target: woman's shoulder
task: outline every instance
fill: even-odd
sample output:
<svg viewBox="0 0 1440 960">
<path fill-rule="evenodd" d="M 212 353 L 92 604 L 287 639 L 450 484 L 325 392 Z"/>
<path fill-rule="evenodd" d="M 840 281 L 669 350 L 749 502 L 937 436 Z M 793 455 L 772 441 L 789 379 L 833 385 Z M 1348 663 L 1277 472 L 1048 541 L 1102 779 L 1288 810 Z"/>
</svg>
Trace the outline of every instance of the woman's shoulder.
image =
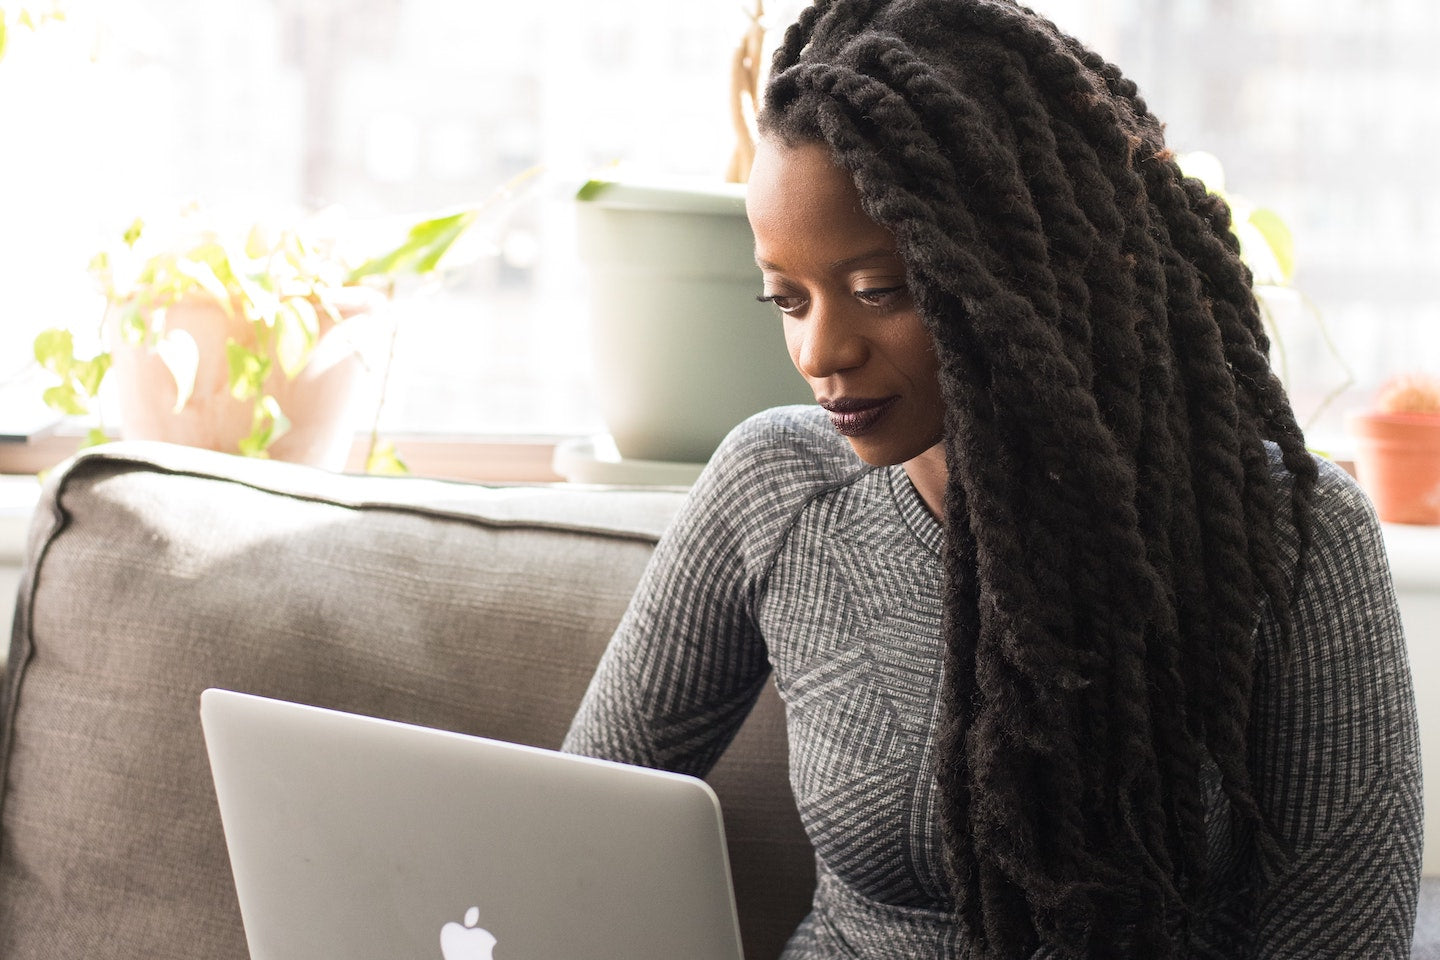
<svg viewBox="0 0 1440 960">
<path fill-rule="evenodd" d="M 810 502 L 830 491 L 848 486 L 875 469 L 857 458 L 847 442 L 834 431 L 821 407 L 796 405 L 764 410 L 738 425 L 725 437 L 693 488 L 683 516 L 684 525 L 700 525 L 716 537 L 725 529 L 740 535 L 763 553 L 775 538 L 780 538 Z"/>
<path fill-rule="evenodd" d="M 814 405 L 795 405 L 772 408 L 753 415 L 734 428 L 721 444 L 711 462 L 712 471 L 749 482 L 758 480 L 796 490 L 844 482 L 866 468 L 847 443 L 832 427 L 824 410 Z"/>
<path fill-rule="evenodd" d="M 1383 543 L 1380 525 L 1372 502 L 1353 476 L 1335 461 L 1315 454 L 1310 454 L 1316 466 L 1316 480 L 1311 496 L 1312 544 L 1333 553 L 1372 556 L 1378 551 L 1383 558 Z M 1281 541 L 1291 553 L 1298 548 L 1298 534 L 1284 505 L 1288 503 L 1295 482 L 1294 475 L 1284 463 L 1278 446 L 1267 443 L 1267 451 L 1278 496 Z"/>
<path fill-rule="evenodd" d="M 1276 517 L 1277 544 L 1281 557 L 1290 567 L 1291 610 L 1310 634 L 1330 636 L 1336 622 L 1369 623 L 1373 631 L 1343 631 L 1328 641 L 1331 645 L 1396 646 L 1400 636 L 1383 530 L 1372 501 L 1352 475 L 1335 461 L 1314 455 L 1317 470 L 1308 509 L 1308 545 L 1298 566 L 1301 538 L 1290 506 L 1295 477 L 1271 450 L 1272 471 L 1277 480 Z"/>
</svg>

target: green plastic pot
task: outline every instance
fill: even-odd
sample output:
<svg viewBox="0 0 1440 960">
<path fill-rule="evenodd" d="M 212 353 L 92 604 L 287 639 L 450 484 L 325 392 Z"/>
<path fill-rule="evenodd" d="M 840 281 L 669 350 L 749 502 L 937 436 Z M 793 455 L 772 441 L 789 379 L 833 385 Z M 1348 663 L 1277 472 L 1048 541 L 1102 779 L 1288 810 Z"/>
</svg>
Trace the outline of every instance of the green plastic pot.
<svg viewBox="0 0 1440 960">
<path fill-rule="evenodd" d="M 580 255 L 587 268 L 596 386 L 601 415 L 622 458 L 703 464 L 733 427 L 755 412 L 778 405 L 814 402 L 810 390 L 788 359 L 780 319 L 769 305 L 756 302 L 762 279 L 754 262 L 753 237 L 745 214 L 743 185 L 719 183 L 590 181 L 577 201 Z"/>
</svg>

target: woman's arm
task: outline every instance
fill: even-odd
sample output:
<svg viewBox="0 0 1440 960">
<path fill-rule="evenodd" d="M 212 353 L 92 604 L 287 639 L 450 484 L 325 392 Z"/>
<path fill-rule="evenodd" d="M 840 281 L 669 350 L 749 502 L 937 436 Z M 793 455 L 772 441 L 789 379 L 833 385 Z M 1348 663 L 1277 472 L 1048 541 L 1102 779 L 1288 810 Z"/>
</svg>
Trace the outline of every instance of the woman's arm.
<svg viewBox="0 0 1440 960">
<path fill-rule="evenodd" d="M 599 665 L 562 746 L 565 751 L 703 776 L 723 752 L 752 706 L 769 671 L 762 644 L 742 600 L 745 579 L 739 559 L 702 515 L 683 513 L 657 550 L 630 606 Z"/>
<path fill-rule="evenodd" d="M 1291 650 L 1261 658 L 1253 730 L 1262 807 L 1289 856 L 1258 871 L 1256 943 L 1261 958 L 1410 958 L 1420 866 L 1422 814 L 1417 722 L 1408 657 L 1378 522 L 1367 499 L 1347 476 L 1332 467 L 1323 469 L 1316 502 L 1315 537 L 1309 563 L 1294 596 L 1295 633 Z M 1262 637 L 1263 648 L 1279 651 L 1274 635 Z"/>
<path fill-rule="evenodd" d="M 754 617 L 772 552 L 787 523 L 788 496 L 778 496 L 777 471 L 791 481 L 805 469 L 786 440 L 786 422 L 774 415 L 763 415 L 737 428 L 719 449 L 659 545 L 595 675 L 563 745 L 568 751 L 697 775 L 706 773 L 729 743 L 753 705 L 770 671 L 766 650 Z"/>
</svg>

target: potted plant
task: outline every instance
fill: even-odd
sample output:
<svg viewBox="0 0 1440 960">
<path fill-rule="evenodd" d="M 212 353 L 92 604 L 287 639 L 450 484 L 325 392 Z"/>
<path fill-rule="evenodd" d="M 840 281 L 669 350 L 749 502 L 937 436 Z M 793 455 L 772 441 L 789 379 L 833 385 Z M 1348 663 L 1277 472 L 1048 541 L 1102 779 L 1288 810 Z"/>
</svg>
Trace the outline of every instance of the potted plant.
<svg viewBox="0 0 1440 960">
<path fill-rule="evenodd" d="M 1357 478 L 1372 499 L 1382 520 L 1394 523 L 1440 525 L 1440 377 L 1418 373 L 1399 375 L 1382 386 L 1370 410 L 1351 412 L 1347 422 L 1355 442 Z"/>
<path fill-rule="evenodd" d="M 746 417 L 772 405 L 812 402 L 811 394 L 788 360 L 781 329 L 770 308 L 756 301 L 760 280 L 753 253 L 754 242 L 745 211 L 743 185 L 721 182 L 597 181 L 590 181 L 578 196 L 578 241 L 587 270 L 597 397 L 601 416 L 622 458 L 700 464 L 706 461 L 727 432 Z"/>
<path fill-rule="evenodd" d="M 98 253 L 89 267 L 106 297 L 96 350 L 83 350 L 72 328 L 53 328 L 38 334 L 34 344 L 36 361 L 59 380 L 43 393 L 47 405 L 66 415 L 97 416 L 102 386 L 111 382 L 123 438 L 162 440 L 252 456 L 265 456 L 339 469 L 345 462 L 356 426 L 352 396 L 367 365 L 364 347 L 386 339 L 375 321 L 399 278 L 432 273 L 453 244 L 477 219 L 484 205 L 424 219 L 410 227 L 402 243 L 377 256 L 353 258 L 309 221 L 273 230 L 257 223 L 227 234 L 190 209 L 171 230 L 156 230 L 136 219 L 113 248 Z M 373 421 L 366 468 L 374 472 L 403 472 L 392 446 L 379 440 Z M 84 443 L 104 442 L 106 435 L 97 423 Z M 388 347 L 380 364 L 382 402 L 389 357 Z"/>
<path fill-rule="evenodd" d="M 578 242 L 587 269 L 598 406 L 620 456 L 630 461 L 657 461 L 667 464 L 704 464 L 726 433 L 748 415 L 777 404 L 814 402 L 809 390 L 788 361 L 781 328 L 770 309 L 755 299 L 761 285 L 743 198 L 753 150 L 752 122 L 761 61 L 763 10 L 758 3 L 732 62 L 731 111 L 738 139 L 727 180 L 614 177 L 589 180 L 577 194 Z"/>
</svg>

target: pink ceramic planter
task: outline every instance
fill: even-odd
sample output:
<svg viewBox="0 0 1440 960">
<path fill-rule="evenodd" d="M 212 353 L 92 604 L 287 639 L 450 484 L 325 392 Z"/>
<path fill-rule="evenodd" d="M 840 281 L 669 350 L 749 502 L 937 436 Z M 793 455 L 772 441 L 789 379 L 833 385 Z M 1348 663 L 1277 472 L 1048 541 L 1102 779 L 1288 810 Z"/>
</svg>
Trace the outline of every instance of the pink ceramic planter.
<svg viewBox="0 0 1440 960">
<path fill-rule="evenodd" d="M 168 307 L 165 316 L 166 329 L 183 331 L 195 340 L 200 359 L 193 393 L 183 407 L 176 411 L 177 387 L 172 373 L 153 350 L 125 343 L 107 321 L 107 335 L 114 358 L 110 375 L 119 409 L 123 439 L 164 441 L 237 454 L 239 441 L 251 432 L 254 402 L 237 400 L 230 394 L 226 342 L 231 339 L 253 348 L 255 339 L 247 321 L 228 314 L 209 296 L 191 295 Z M 354 399 L 365 368 L 352 343 L 326 342 L 335 325 L 322 314 L 321 341 L 310 363 L 292 379 L 286 379 L 277 364 L 266 382 L 266 391 L 275 398 L 290 424 L 290 430 L 274 442 L 267 452 L 271 458 L 339 470 L 344 467 L 355 431 Z M 383 298 L 369 291 L 356 291 L 369 297 L 352 298 L 337 306 L 342 317 L 350 318 L 375 308 Z"/>
<path fill-rule="evenodd" d="M 1440 524 L 1440 415 L 1404 413 L 1353 413 L 1348 419 L 1348 426 L 1356 441 L 1356 470 L 1359 481 L 1371 498 L 1381 519 L 1386 522 L 1412 524 Z"/>
</svg>

